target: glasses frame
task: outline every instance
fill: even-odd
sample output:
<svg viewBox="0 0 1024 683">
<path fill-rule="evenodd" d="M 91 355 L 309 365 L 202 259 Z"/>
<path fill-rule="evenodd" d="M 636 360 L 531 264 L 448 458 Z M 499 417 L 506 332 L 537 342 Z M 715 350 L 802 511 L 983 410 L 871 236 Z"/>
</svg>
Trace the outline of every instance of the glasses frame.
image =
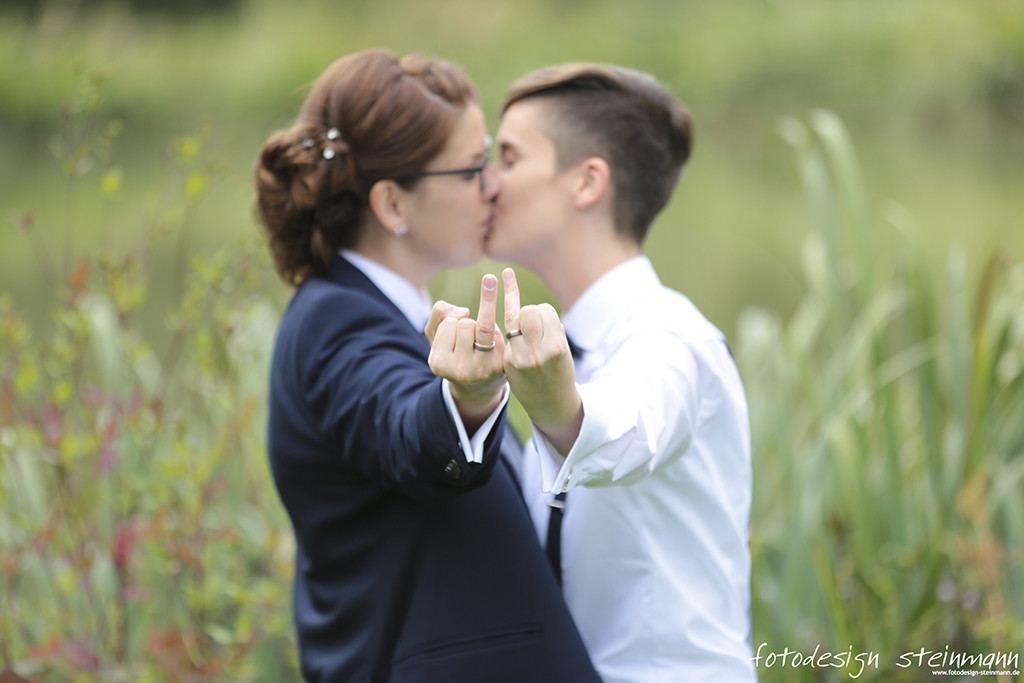
<svg viewBox="0 0 1024 683">
<path fill-rule="evenodd" d="M 426 171 L 415 174 L 394 178 L 397 181 L 411 181 L 420 179 L 425 177 L 470 174 L 477 174 L 481 195 L 486 191 L 486 182 L 484 176 L 484 172 L 489 162 L 493 147 L 493 139 L 488 135 L 485 139 L 485 148 L 483 161 L 477 166 L 453 169 Z"/>
</svg>

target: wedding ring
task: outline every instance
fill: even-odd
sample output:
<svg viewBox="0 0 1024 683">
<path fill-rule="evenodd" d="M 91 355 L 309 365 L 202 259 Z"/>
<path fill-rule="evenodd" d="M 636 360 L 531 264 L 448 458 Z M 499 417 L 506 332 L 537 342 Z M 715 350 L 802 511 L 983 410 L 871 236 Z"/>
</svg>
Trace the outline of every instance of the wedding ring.
<svg viewBox="0 0 1024 683">
<path fill-rule="evenodd" d="M 474 341 L 473 345 L 475 349 L 481 351 L 485 352 L 489 352 L 493 350 L 495 346 L 495 342 L 493 342 L 489 345 L 480 344 L 479 342 Z"/>
<path fill-rule="evenodd" d="M 517 329 L 518 330 L 511 330 L 507 332 L 505 336 L 507 340 L 511 340 L 513 337 L 522 336 L 522 331 Z"/>
</svg>

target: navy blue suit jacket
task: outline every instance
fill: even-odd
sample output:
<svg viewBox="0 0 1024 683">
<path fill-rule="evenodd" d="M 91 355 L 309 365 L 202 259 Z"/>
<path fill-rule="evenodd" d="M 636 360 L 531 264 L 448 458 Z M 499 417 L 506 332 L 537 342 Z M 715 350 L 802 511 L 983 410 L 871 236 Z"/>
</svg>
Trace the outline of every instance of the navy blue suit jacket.
<svg viewBox="0 0 1024 683">
<path fill-rule="evenodd" d="M 299 287 L 282 318 L 273 354 L 269 396 L 268 452 L 275 484 L 293 525 L 297 542 L 294 606 L 303 676 L 310 682 L 368 681 L 471 683 L 598 680 L 545 559 L 509 467 L 499 455 L 505 425 L 503 416 L 489 440 L 482 465 L 465 460 L 456 428 L 444 404 L 440 381 L 427 368 L 427 340 L 357 268 L 338 256 L 325 278 L 311 278 Z"/>
</svg>

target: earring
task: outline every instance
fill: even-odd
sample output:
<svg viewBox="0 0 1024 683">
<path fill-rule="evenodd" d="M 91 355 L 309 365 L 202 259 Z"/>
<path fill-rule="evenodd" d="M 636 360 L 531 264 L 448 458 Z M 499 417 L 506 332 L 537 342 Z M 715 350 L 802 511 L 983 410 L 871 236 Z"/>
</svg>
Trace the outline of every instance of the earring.
<svg viewBox="0 0 1024 683">
<path fill-rule="evenodd" d="M 394 234 L 400 237 L 404 235 L 408 232 L 409 228 L 406 224 L 401 224 L 395 228 Z"/>
</svg>

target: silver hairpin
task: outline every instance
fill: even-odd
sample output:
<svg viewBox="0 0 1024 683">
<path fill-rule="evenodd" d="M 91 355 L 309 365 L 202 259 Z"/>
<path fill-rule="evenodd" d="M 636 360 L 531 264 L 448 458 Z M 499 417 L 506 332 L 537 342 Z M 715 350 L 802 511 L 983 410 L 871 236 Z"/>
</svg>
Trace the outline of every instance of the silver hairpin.
<svg viewBox="0 0 1024 683">
<path fill-rule="evenodd" d="M 333 140 L 337 139 L 340 134 L 338 129 L 333 127 L 328 130 L 327 135 L 328 139 Z"/>
<path fill-rule="evenodd" d="M 336 154 L 333 148 L 328 147 L 324 147 L 322 154 L 324 159 L 329 160 L 334 158 Z"/>
<path fill-rule="evenodd" d="M 315 143 L 313 139 L 311 138 L 306 138 L 303 142 L 303 146 L 308 149 L 312 148 L 313 147 Z"/>
</svg>

